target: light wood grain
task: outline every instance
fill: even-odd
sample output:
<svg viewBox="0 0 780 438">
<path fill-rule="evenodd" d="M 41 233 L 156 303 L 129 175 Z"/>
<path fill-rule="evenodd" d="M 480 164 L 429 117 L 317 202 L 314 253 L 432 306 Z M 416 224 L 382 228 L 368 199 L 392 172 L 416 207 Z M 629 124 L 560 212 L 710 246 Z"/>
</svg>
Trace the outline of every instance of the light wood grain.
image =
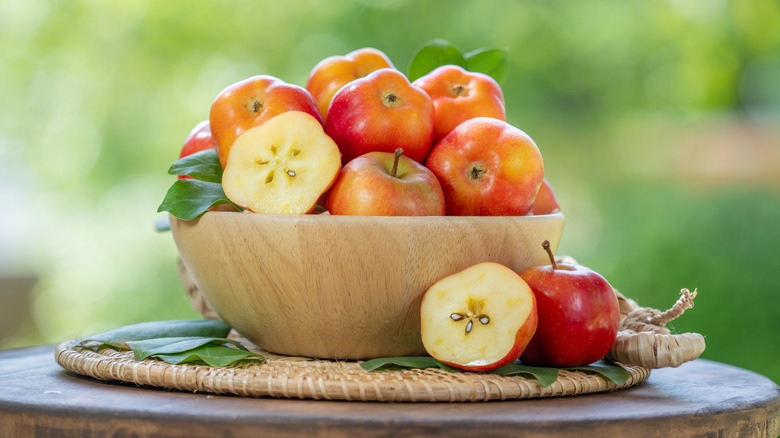
<svg viewBox="0 0 780 438">
<path fill-rule="evenodd" d="M 420 338 L 419 306 L 424 291 L 437 280 L 479 262 L 494 261 L 518 271 L 532 264 L 548 263 L 548 258 L 540 243 L 547 238 L 556 249 L 563 229 L 564 219 L 561 214 L 521 217 L 376 217 L 313 215 L 268 215 L 245 213 L 209 212 L 198 219 L 186 222 L 171 217 L 171 229 L 180 254 L 198 287 L 219 315 L 242 335 L 265 350 L 282 354 L 335 359 L 365 359 L 377 357 L 420 355 L 425 354 Z"/>
</svg>

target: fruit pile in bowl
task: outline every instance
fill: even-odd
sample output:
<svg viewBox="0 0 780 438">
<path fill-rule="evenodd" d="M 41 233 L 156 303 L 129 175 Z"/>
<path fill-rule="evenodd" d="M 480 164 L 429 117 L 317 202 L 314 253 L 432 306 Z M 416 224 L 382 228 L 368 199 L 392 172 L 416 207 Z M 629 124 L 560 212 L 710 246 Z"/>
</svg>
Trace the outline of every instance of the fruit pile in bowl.
<svg viewBox="0 0 780 438">
<path fill-rule="evenodd" d="M 182 260 L 198 288 L 221 318 L 248 340 L 273 353 L 335 359 L 361 359 L 429 354 L 458 366 L 458 359 L 446 356 L 454 350 L 478 350 L 465 355 L 479 370 L 517 359 L 537 328 L 537 301 L 529 283 L 517 274 L 529 267 L 547 264 L 561 237 L 564 219 L 545 174 L 541 151 L 529 135 L 506 121 L 503 91 L 495 78 L 475 70 L 499 71 L 503 58 L 489 50 L 456 56 L 455 62 L 437 65 L 410 81 L 381 51 L 367 47 L 343 56 L 328 57 L 314 67 L 305 88 L 267 75 L 251 77 L 225 88 L 214 100 L 207 119 L 193 129 L 170 172 L 179 176 L 158 210 L 170 212 L 171 229 Z M 473 358 L 492 344 L 500 345 L 499 360 Z M 430 65 L 422 50 L 411 66 Z M 613 298 L 615 311 L 607 325 L 617 327 L 617 301 Z"/>
</svg>

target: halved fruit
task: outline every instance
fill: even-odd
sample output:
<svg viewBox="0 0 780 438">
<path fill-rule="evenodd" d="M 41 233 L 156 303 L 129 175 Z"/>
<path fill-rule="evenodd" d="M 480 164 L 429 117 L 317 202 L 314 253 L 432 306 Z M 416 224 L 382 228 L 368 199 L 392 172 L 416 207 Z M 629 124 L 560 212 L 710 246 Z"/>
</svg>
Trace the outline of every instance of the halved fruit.
<svg viewBox="0 0 780 438">
<path fill-rule="evenodd" d="M 263 124 L 247 130 L 236 139 L 229 152 L 222 179 L 223 190 L 228 198 L 236 204 L 256 213 L 304 214 L 312 210 L 318 199 L 334 182 L 341 168 L 341 156 L 337 145 L 324 131 L 320 122 L 306 112 L 288 111 L 272 118 Z"/>
<path fill-rule="evenodd" d="M 462 271 L 439 280 L 426 291 L 421 304 L 421 329 L 423 346 L 430 355 L 443 363 L 469 371 L 488 371 L 516 361 L 536 331 L 537 323 L 537 313 L 535 297 L 532 290 L 516 272 L 500 264 L 489 262 L 483 262 L 472 266 Z"/>
</svg>

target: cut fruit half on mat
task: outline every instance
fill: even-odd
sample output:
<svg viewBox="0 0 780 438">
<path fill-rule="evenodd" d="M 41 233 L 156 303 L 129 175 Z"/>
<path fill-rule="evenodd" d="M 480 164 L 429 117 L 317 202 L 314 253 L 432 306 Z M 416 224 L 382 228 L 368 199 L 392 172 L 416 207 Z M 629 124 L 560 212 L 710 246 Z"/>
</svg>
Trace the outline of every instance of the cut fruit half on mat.
<svg viewBox="0 0 780 438">
<path fill-rule="evenodd" d="M 532 290 L 516 272 L 500 264 L 484 261 L 438 281 L 426 291 L 421 306 L 421 331 L 423 344 L 427 352 L 436 359 L 446 364 L 469 371 L 490 371 L 515 361 L 520 355 L 536 331 L 537 323 L 536 301 Z"/>
<path fill-rule="evenodd" d="M 222 179 L 223 191 L 232 202 L 255 213 L 302 214 L 312 210 L 320 196 L 333 184 L 341 168 L 341 156 L 337 145 L 324 131 L 320 122 L 306 112 L 288 111 L 272 118 L 263 124 L 245 131 L 234 141 L 228 156 Z"/>
</svg>

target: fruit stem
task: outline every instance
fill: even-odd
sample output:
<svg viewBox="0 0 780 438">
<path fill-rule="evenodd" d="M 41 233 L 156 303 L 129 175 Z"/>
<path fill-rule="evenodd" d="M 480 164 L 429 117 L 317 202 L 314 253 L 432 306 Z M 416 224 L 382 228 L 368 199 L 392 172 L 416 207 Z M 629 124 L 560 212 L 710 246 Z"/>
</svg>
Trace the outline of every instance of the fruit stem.
<svg viewBox="0 0 780 438">
<path fill-rule="evenodd" d="M 394 161 L 391 173 L 391 176 L 395 178 L 397 175 L 398 164 L 401 156 L 403 153 L 403 149 L 401 148 L 397 148 L 394 153 Z"/>
<path fill-rule="evenodd" d="M 553 270 L 557 269 L 557 267 L 553 253 L 550 247 L 550 243 L 548 240 L 544 240 L 542 244 L 542 246 L 548 254 L 548 255 L 550 259 Z"/>
</svg>

